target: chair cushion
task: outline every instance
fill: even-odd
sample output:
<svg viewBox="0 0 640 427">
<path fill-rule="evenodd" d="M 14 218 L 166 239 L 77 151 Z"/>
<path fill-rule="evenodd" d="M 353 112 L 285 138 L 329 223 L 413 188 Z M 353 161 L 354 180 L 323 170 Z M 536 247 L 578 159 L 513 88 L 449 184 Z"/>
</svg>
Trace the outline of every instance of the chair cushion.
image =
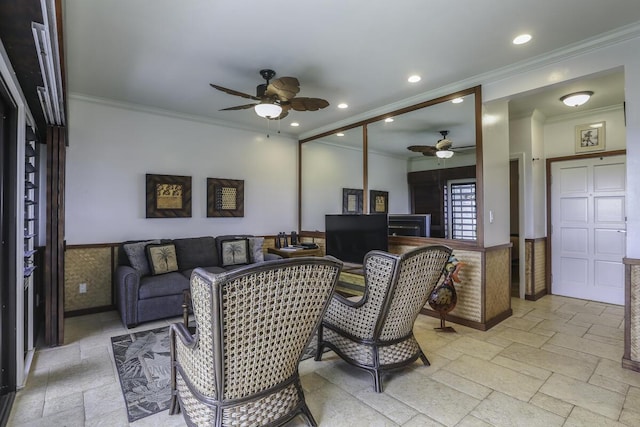
<svg viewBox="0 0 640 427">
<path fill-rule="evenodd" d="M 215 239 L 209 236 L 177 239 L 173 240 L 175 246 L 178 263 L 178 268 L 180 271 L 191 270 L 197 267 L 214 266 L 218 266 L 219 262 Z"/>
<path fill-rule="evenodd" d="M 232 239 L 221 241 L 221 248 L 222 266 L 226 267 L 234 265 L 241 265 L 250 263 L 250 258 L 249 241 L 245 238 L 240 239 Z"/>
<path fill-rule="evenodd" d="M 170 295 L 182 294 L 184 290 L 189 289 L 190 281 L 179 272 L 172 272 L 153 276 L 148 276 L 141 279 L 139 291 L 139 300 Z"/>
<path fill-rule="evenodd" d="M 161 241 L 156 239 L 156 240 L 143 241 L 132 243 L 127 243 L 123 245 L 123 249 L 127 255 L 130 265 L 139 272 L 142 277 L 150 274 L 150 268 L 145 248 L 148 244 L 157 244 Z"/>
<path fill-rule="evenodd" d="M 207 267 L 199 267 L 201 268 L 208 272 L 218 274 L 227 271 L 227 269 L 217 266 L 211 266 Z M 194 269 L 189 269 L 187 270 L 181 271 L 181 272 L 186 278 L 190 279 L 192 273 Z"/>
<path fill-rule="evenodd" d="M 176 252 L 174 244 L 148 244 L 146 248 L 147 255 L 152 274 L 155 275 L 176 271 L 178 270 Z"/>
</svg>

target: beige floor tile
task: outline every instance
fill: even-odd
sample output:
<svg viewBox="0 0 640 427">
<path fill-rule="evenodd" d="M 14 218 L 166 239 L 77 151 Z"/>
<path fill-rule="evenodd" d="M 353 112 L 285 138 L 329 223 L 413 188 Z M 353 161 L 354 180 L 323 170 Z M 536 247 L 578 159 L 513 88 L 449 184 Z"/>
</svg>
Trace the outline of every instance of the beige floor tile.
<svg viewBox="0 0 640 427">
<path fill-rule="evenodd" d="M 509 328 L 499 334 L 498 333 L 498 337 L 504 339 L 523 344 L 535 347 L 540 347 L 551 338 L 548 336 L 533 333 Z"/>
<path fill-rule="evenodd" d="M 587 332 L 589 328 L 582 326 L 578 326 L 573 324 L 569 324 L 566 320 L 557 320 L 559 319 L 552 320 L 546 319 L 537 325 L 536 329 L 540 329 L 552 331 L 581 337 Z"/>
<path fill-rule="evenodd" d="M 387 393 L 378 393 L 371 389 L 365 389 L 354 393 L 354 396 L 364 403 L 373 408 L 377 411 L 383 414 L 392 421 L 400 425 L 404 424 L 416 416 L 419 412 L 402 402 L 396 399 Z"/>
<path fill-rule="evenodd" d="M 412 419 L 403 425 L 403 427 L 441 427 L 444 425 L 432 419 L 423 414 L 418 414 Z M 458 424 L 459 427 L 463 424 Z"/>
<path fill-rule="evenodd" d="M 620 422 L 626 425 L 635 427 L 640 426 L 640 411 L 635 409 L 623 409 L 619 419 Z"/>
<path fill-rule="evenodd" d="M 628 392 L 623 407 L 627 409 L 631 409 L 638 410 L 640 407 L 640 388 L 631 386 Z"/>
<path fill-rule="evenodd" d="M 635 387 L 640 387 L 640 372 L 638 372 L 627 369 L 621 367 L 620 361 L 615 362 L 606 359 L 602 359 L 596 369 L 595 373 Z"/>
<path fill-rule="evenodd" d="M 547 343 L 541 347 L 541 349 L 547 351 L 558 354 L 564 355 L 590 364 L 596 366 L 601 359 L 597 356 L 568 348 L 554 345 Z"/>
<path fill-rule="evenodd" d="M 465 378 L 469 379 L 490 388 L 501 392 L 524 401 L 528 401 L 537 391 L 544 381 L 492 363 L 490 362 L 465 355 L 449 364 L 445 369 Z"/>
<path fill-rule="evenodd" d="M 45 401 L 43 413 L 45 417 L 54 415 L 57 413 L 78 408 L 84 410 L 84 401 L 82 392 L 77 392 L 66 395 L 53 397 Z"/>
<path fill-rule="evenodd" d="M 525 318 L 534 320 L 537 319 L 558 320 L 562 320 L 566 321 L 572 318 L 575 315 L 571 313 L 563 313 L 553 312 L 548 310 L 536 308 L 523 317 Z"/>
<path fill-rule="evenodd" d="M 589 410 L 611 419 L 617 420 L 621 412 L 624 401 L 624 396 L 606 389 L 579 381 L 560 374 L 554 373 L 545 383 L 540 390 L 541 392 L 569 403 Z"/>
<path fill-rule="evenodd" d="M 589 379 L 588 383 L 594 385 L 601 387 L 606 389 L 623 395 L 623 397 L 627 393 L 630 386 L 628 384 L 620 382 L 605 376 L 597 374 L 595 374 Z"/>
<path fill-rule="evenodd" d="M 607 344 L 614 346 L 624 346 L 624 340 L 615 338 L 598 335 L 590 334 L 588 333 L 583 336 L 583 338 L 594 341 Z"/>
<path fill-rule="evenodd" d="M 492 425 L 472 415 L 467 415 L 460 423 L 455 426 L 457 427 L 493 427 Z"/>
<path fill-rule="evenodd" d="M 576 406 L 571 413 L 565 422 L 564 427 L 624 427 L 624 424 L 618 422 L 580 407 Z"/>
<path fill-rule="evenodd" d="M 595 315 L 601 315 L 607 306 L 601 305 L 594 305 L 585 300 L 581 301 L 573 301 L 569 303 L 564 304 L 556 309 L 556 312 L 563 313 L 578 314 L 583 313 Z"/>
<path fill-rule="evenodd" d="M 68 427 L 84 426 L 84 410 L 81 408 L 73 408 L 62 412 L 57 413 L 46 417 L 35 419 L 22 423 L 8 424 L 12 427 L 47 427 L 70 426 Z"/>
<path fill-rule="evenodd" d="M 612 327 L 617 328 L 622 320 L 623 320 L 623 316 L 615 315 L 597 315 L 585 313 L 578 313 L 568 322 L 573 323 L 586 323 L 594 325 L 599 325 Z"/>
<path fill-rule="evenodd" d="M 432 379 L 424 377 L 415 376 L 411 376 L 401 383 L 390 384 L 385 388 L 385 392 L 431 418 L 447 426 L 453 426 L 468 414 L 479 402 L 479 400 Z"/>
<path fill-rule="evenodd" d="M 446 347 L 439 349 L 438 353 L 451 359 L 457 359 L 462 354 L 470 355 L 487 360 L 492 358 L 503 350 L 503 347 L 492 344 L 468 337 L 461 337 Z"/>
<path fill-rule="evenodd" d="M 529 331 L 539 323 L 542 321 L 540 319 L 522 318 L 515 317 L 511 317 L 500 323 L 500 325 L 515 329 L 523 330 L 524 331 Z"/>
<path fill-rule="evenodd" d="M 527 420 L 526 425 L 530 427 L 543 427 L 562 426 L 565 420 L 565 418 L 534 405 L 494 391 L 488 398 L 484 400 L 472 411 L 472 415 L 496 427 L 511 427 L 519 425 L 524 425 L 521 420 Z"/>
<path fill-rule="evenodd" d="M 537 392 L 530 401 L 530 403 L 541 408 L 565 418 L 569 415 L 574 407 L 574 405 L 555 398 L 543 393 Z"/>
<path fill-rule="evenodd" d="M 544 381 L 553 373 L 549 370 L 543 369 L 520 361 L 498 355 L 490 361 L 497 365 L 502 366 L 532 377 L 537 378 Z"/>
<path fill-rule="evenodd" d="M 491 389 L 457 375 L 446 370 L 442 369 L 430 376 L 430 378 L 473 397 L 480 400 L 486 398 L 492 391 Z"/>
<path fill-rule="evenodd" d="M 126 407 L 124 399 L 121 393 L 120 383 L 118 382 L 90 389 L 84 392 L 85 417 L 87 420 L 96 419 L 104 416 L 109 413 L 119 410 L 124 412 L 126 416 Z M 104 396 L 111 396 L 112 398 L 106 400 Z"/>
<path fill-rule="evenodd" d="M 17 394 L 12 407 L 10 415 L 10 420 L 9 425 L 19 425 L 34 420 L 40 419 L 43 415 L 45 402 L 44 395 L 32 395 L 21 393 L 20 390 Z"/>
<path fill-rule="evenodd" d="M 566 356 L 553 353 L 542 349 L 534 348 L 519 343 L 515 343 L 502 351 L 499 356 L 501 356 L 531 365 L 548 371 L 557 372 L 586 382 L 591 376 L 596 368 L 596 364 L 590 364 L 586 362 L 581 363 L 577 359 Z"/>
<path fill-rule="evenodd" d="M 624 316 L 624 306 L 614 306 L 610 305 L 605 308 L 603 314 L 610 315 Z"/>
<path fill-rule="evenodd" d="M 593 325 L 588 331 L 589 334 L 597 335 L 610 338 L 616 339 L 622 341 L 624 340 L 624 331 L 614 327 L 610 327 L 602 325 Z"/>
<path fill-rule="evenodd" d="M 558 333 L 549 339 L 548 344 L 559 346 L 596 356 L 606 358 L 615 361 L 620 361 L 623 354 L 623 348 L 582 338 L 560 333 Z"/>
</svg>

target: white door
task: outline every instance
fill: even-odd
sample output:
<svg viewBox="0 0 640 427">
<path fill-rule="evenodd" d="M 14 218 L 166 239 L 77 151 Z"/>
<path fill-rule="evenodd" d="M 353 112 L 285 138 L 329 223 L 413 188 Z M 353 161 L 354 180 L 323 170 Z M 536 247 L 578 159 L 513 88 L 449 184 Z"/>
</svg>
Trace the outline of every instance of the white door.
<svg viewBox="0 0 640 427">
<path fill-rule="evenodd" d="M 551 202 L 552 278 L 551 290 L 553 294 L 616 304 L 624 305 L 624 267 L 622 261 L 626 251 L 625 176 L 625 155 L 583 159 L 552 163 L 551 172 Z"/>
</svg>

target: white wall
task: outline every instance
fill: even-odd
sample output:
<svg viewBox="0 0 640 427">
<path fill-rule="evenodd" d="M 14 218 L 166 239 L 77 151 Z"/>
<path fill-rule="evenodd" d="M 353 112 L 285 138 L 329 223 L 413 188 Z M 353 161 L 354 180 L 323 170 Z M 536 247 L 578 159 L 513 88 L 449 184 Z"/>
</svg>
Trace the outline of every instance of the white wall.
<svg viewBox="0 0 640 427">
<path fill-rule="evenodd" d="M 342 200 L 343 188 L 363 189 L 363 150 L 329 144 L 318 141 L 312 141 L 302 144 L 302 220 L 301 229 L 305 231 L 325 231 L 325 214 L 342 214 Z"/>
<path fill-rule="evenodd" d="M 550 62 L 545 66 L 535 67 L 510 76 L 483 83 L 483 103 L 499 99 L 507 99 L 511 96 L 549 85 L 624 66 L 625 80 L 626 116 L 627 183 L 640 182 L 640 56 L 634 53 L 640 51 L 640 37 L 636 36 L 613 44 L 608 44 L 601 47 L 596 46 L 585 52 L 577 54 L 567 54 Z M 640 192 L 634 191 L 631 186 L 627 196 L 628 221 L 627 226 L 627 256 L 640 259 L 640 213 Z M 495 174 L 502 175 L 501 169 L 494 171 L 485 167 L 485 180 Z M 508 213 L 508 198 L 505 205 L 494 207 Z"/>
<path fill-rule="evenodd" d="M 296 175 L 297 141 L 284 137 L 234 129 L 207 123 L 105 103 L 71 95 L 69 99 L 69 146 L 67 152 L 66 197 L 66 239 L 68 244 L 80 244 L 118 242 L 130 239 L 167 238 L 241 233 L 270 234 L 297 229 L 297 179 Z M 192 218 L 145 219 L 145 177 L 146 173 L 192 176 Z M 244 218 L 206 218 L 206 181 L 207 177 L 245 180 Z"/>
<path fill-rule="evenodd" d="M 403 214 L 410 213 L 410 204 L 409 187 L 407 179 L 407 163 L 406 159 L 384 155 L 373 152 L 369 152 L 368 159 L 368 186 L 369 190 L 385 191 L 389 192 L 388 199 L 388 212 L 392 214 Z"/>
<path fill-rule="evenodd" d="M 483 150 L 483 203 L 482 210 L 483 214 L 484 246 L 489 247 L 509 242 L 510 230 L 510 218 L 509 203 L 510 199 L 509 178 L 509 126 L 508 101 L 498 100 L 483 104 L 482 118 L 483 136 L 482 146 Z"/>
</svg>

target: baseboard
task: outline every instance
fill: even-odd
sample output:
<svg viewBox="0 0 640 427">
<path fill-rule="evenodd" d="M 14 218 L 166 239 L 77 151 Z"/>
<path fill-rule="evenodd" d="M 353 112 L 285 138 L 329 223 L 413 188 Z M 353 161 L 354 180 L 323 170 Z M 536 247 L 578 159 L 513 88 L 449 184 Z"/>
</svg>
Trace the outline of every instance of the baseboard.
<svg viewBox="0 0 640 427">
<path fill-rule="evenodd" d="M 501 322 L 512 315 L 512 309 L 508 309 L 488 321 L 483 323 L 470 320 L 466 319 L 453 315 L 446 315 L 446 321 L 479 330 L 486 331 L 490 329 L 494 326 Z M 440 319 L 440 313 L 424 308 L 421 311 L 421 313 L 435 318 Z"/>
<path fill-rule="evenodd" d="M 95 314 L 109 311 L 116 310 L 116 305 L 110 305 L 108 306 L 93 307 L 89 308 L 70 311 L 64 313 L 64 317 L 67 318 L 81 316 L 91 314 Z"/>
<path fill-rule="evenodd" d="M 529 295 L 525 294 L 525 300 L 531 301 L 535 301 L 541 298 L 546 295 L 547 295 L 547 291 L 548 290 L 544 289 L 533 295 Z"/>
<path fill-rule="evenodd" d="M 626 369 L 629 369 L 635 371 L 640 372 L 640 362 L 636 361 L 634 361 L 623 356 L 622 361 L 622 367 Z"/>
</svg>

